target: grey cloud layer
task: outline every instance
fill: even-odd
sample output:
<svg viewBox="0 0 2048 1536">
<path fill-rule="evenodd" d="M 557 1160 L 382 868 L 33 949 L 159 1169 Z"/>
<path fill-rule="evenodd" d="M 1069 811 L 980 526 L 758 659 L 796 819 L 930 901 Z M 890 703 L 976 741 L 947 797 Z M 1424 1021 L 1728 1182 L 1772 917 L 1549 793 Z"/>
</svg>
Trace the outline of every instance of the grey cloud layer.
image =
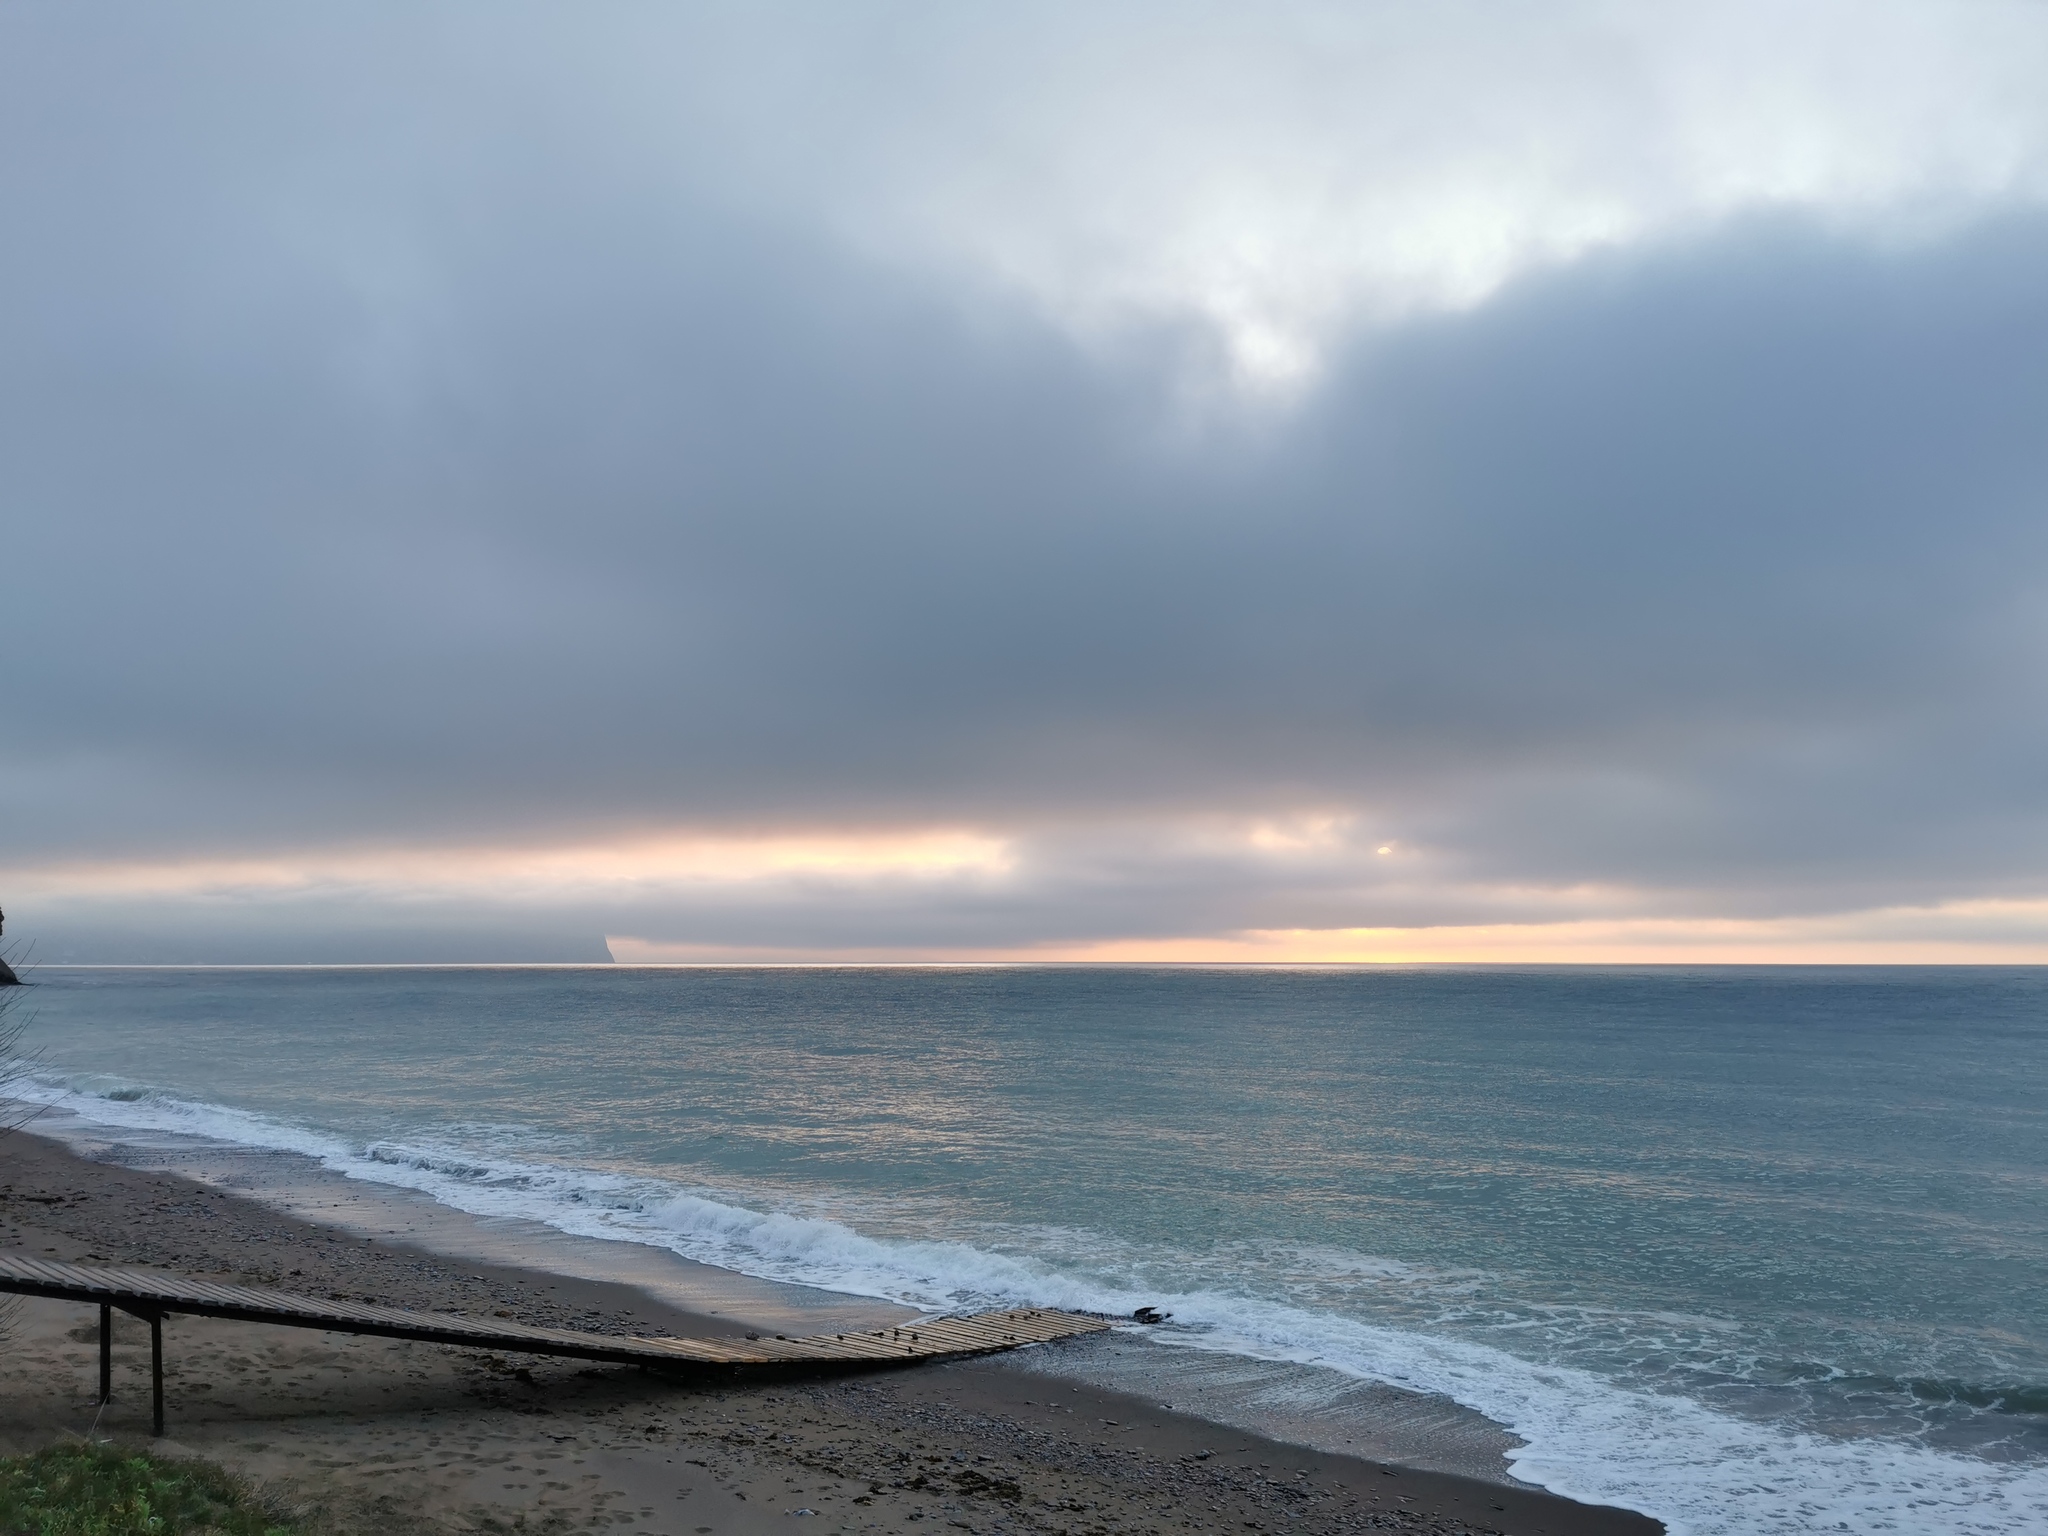
<svg viewBox="0 0 2048 1536">
<path fill-rule="evenodd" d="M 648 824 L 972 823 L 1020 829 L 1035 855 L 1003 891 L 765 897 L 755 910 L 661 898 L 640 916 L 703 942 L 968 942 L 1475 918 L 1485 885 L 1632 884 L 1708 911 L 1790 911 L 2038 890 L 2045 857 L 2042 586 L 2048 573 L 2048 217 L 2013 209 L 1887 249 L 1791 215 L 1747 219 L 1524 278 L 1474 311 L 1351 336 L 1307 395 L 1283 408 L 1210 394 L 1217 341 L 1186 319 L 1080 341 L 998 286 L 889 264 L 620 139 L 613 120 L 567 121 L 508 91 L 380 60 L 362 32 L 338 71 L 315 35 L 283 77 L 245 81 L 180 38 L 172 69 L 147 40 L 32 37 L 16 37 L 105 70 L 93 92 L 11 49 L 0 182 L 14 235 L 0 250 L 0 492 L 8 726 L 0 744 L 0 856 L 13 863 L 414 838 L 535 840 Z M 1184 857 L 1115 831 L 1184 814 L 1356 810 L 1363 831 L 1434 849 L 1441 889 L 1381 885 L 1369 858 L 1325 879 Z"/>
</svg>

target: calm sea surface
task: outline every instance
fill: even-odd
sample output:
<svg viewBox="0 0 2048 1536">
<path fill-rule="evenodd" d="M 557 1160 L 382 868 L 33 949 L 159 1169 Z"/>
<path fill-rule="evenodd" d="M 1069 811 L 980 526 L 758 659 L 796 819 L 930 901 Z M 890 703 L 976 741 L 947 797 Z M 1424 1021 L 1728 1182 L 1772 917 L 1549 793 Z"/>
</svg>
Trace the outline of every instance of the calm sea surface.
<svg viewBox="0 0 2048 1536">
<path fill-rule="evenodd" d="M 2048 972 L 2033 970 L 1525 970 L 851 969 L 45 970 L 33 996 L 42 1094 L 100 1122 L 296 1150 L 358 1177 L 418 1188 L 461 1208 L 655 1245 L 755 1274 L 941 1306 L 1027 1301 L 1122 1311 L 1150 1302 L 1175 1313 L 1168 1341 L 1444 1392 L 1523 1436 L 1517 1476 L 1660 1515 L 1680 1531 L 2048 1531 Z"/>
</svg>

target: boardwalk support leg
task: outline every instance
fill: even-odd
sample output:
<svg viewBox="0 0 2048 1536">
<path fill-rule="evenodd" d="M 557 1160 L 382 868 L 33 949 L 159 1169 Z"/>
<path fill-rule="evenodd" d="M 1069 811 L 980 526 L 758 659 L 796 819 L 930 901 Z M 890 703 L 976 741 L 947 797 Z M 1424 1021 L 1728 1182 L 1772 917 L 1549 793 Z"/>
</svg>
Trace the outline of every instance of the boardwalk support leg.
<svg viewBox="0 0 2048 1536">
<path fill-rule="evenodd" d="M 99 1404 L 104 1405 L 111 1401 L 111 1356 L 112 1306 L 102 1303 L 99 1308 Z"/>
<path fill-rule="evenodd" d="M 153 1436 L 160 1439 L 165 1432 L 163 1391 L 162 1312 L 153 1312 L 150 1316 L 152 1359 Z"/>
</svg>

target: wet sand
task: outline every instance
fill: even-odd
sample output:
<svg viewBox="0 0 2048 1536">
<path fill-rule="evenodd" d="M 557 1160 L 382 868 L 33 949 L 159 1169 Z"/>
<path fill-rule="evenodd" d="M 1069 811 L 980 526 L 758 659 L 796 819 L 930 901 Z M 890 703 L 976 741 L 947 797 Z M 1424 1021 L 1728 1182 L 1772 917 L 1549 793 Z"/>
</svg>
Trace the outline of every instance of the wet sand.
<svg viewBox="0 0 2048 1536">
<path fill-rule="evenodd" d="M 339 1529 L 574 1532 L 617 1527 L 676 1536 L 775 1531 L 1069 1533 L 1216 1531 L 1502 1532 L 1510 1536 L 1649 1536 L 1656 1521 L 1501 1484 L 1376 1462 L 1261 1438 L 1058 1374 L 1060 1344 L 1033 1351 L 1029 1370 L 1000 1359 L 796 1384 L 697 1387 L 626 1369 L 180 1316 L 166 1323 L 168 1450 L 204 1454 L 272 1485 Z M 475 1258 L 315 1222 L 180 1176 L 88 1160 L 47 1138 L 19 1133 L 0 1141 L 0 1247 L 71 1261 L 131 1264 L 281 1288 L 603 1332 L 728 1335 L 791 1316 L 767 1291 L 746 1307 L 686 1308 L 641 1287 Z M 13 1313 L 0 1383 L 0 1450 L 18 1451 L 87 1432 L 142 1443 L 149 1430 L 147 1328 L 124 1317 L 115 1326 L 115 1402 L 97 1409 L 95 1309 L 28 1299 Z"/>
</svg>

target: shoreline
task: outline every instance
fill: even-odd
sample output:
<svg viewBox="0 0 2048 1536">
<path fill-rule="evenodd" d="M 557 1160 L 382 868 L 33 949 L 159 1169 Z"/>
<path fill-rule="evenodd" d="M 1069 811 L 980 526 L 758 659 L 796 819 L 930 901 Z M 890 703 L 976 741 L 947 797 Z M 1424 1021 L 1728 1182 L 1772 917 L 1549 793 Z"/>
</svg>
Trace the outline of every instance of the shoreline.
<svg viewBox="0 0 2048 1536">
<path fill-rule="evenodd" d="M 923 1314 L 907 1304 L 807 1283 L 762 1278 L 622 1234 L 607 1237 L 571 1232 L 532 1216 L 480 1214 L 412 1184 L 333 1167 L 310 1153 L 216 1139 L 187 1132 L 113 1125 L 67 1107 L 38 1118 L 35 1129 L 92 1159 L 137 1169 L 174 1171 L 323 1225 L 338 1225 L 360 1236 L 396 1237 L 440 1255 L 626 1283 L 696 1314 L 746 1317 L 760 1329 L 796 1333 L 888 1326 Z M 1006 1369 L 1045 1370 L 1082 1385 L 1172 1406 L 1227 1429 L 1328 1452 L 1523 1488 L 1539 1486 L 1515 1477 L 1509 1454 L 1524 1443 L 1501 1425 L 1452 1399 L 1348 1375 L 1331 1368 L 1204 1348 L 1140 1330 L 1127 1330 L 1044 1357 L 1032 1351 L 1002 1358 Z"/>
<path fill-rule="evenodd" d="M 573 1529 L 617 1521 L 629 1505 L 646 1530 L 709 1532 L 790 1529 L 784 1507 L 831 1517 L 818 1530 L 916 1530 L 933 1518 L 980 1531 L 1222 1529 L 1498 1531 L 1510 1536 L 1639 1536 L 1662 1528 L 1642 1514 L 1578 1504 L 1553 1494 L 1276 1441 L 1061 1374 L 1056 1345 L 1032 1351 L 1028 1371 L 989 1361 L 758 1388 L 680 1386 L 634 1372 L 183 1317 L 166 1328 L 170 1442 L 342 1509 L 397 1496 L 442 1529 L 524 1520 Z M 445 1311 L 505 1314 L 530 1322 L 603 1331 L 731 1335 L 761 1314 L 680 1306 L 636 1285 L 432 1250 L 399 1232 L 362 1236 L 175 1173 L 93 1160 L 48 1137 L 23 1132 L 0 1139 L 0 1243 L 58 1259 L 134 1264 Z M 87 1308 L 25 1301 L 12 1347 L 38 1367 L 14 1377 L 0 1401 L 0 1440 L 10 1452 L 89 1429 L 95 1353 Z M 132 1378 L 138 1326 L 116 1329 L 116 1399 L 97 1427 L 125 1439 L 147 1433 Z"/>
<path fill-rule="evenodd" d="M 139 1172 L 172 1174 L 254 1203 L 292 1219 L 366 1238 L 390 1239 L 460 1266 L 548 1272 L 580 1281 L 621 1284 L 696 1318 L 740 1317 L 778 1331 L 864 1328 L 892 1324 L 918 1315 L 915 1309 L 880 1299 L 751 1276 L 638 1241 L 571 1234 L 531 1218 L 475 1215 L 410 1186 L 366 1179 L 328 1168 L 307 1153 L 218 1141 L 174 1131 L 155 1131 L 115 1126 L 60 1109 L 39 1116 L 26 1130 L 89 1162 Z"/>
</svg>

